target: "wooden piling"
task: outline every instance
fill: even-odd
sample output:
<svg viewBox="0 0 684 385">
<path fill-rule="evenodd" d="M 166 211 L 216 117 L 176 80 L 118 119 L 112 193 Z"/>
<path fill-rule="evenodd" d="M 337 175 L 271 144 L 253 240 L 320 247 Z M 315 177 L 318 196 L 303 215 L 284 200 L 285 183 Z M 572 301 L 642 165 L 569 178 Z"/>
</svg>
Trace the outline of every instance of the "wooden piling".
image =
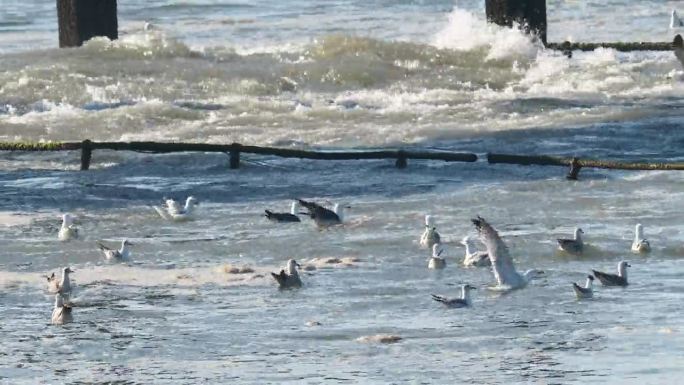
<svg viewBox="0 0 684 385">
<path fill-rule="evenodd" d="M 81 46 L 86 41 L 96 36 L 105 36 L 112 40 L 118 39 L 117 0 L 57 0 L 57 7 L 59 31 L 59 44 L 60 48 Z"/>
<path fill-rule="evenodd" d="M 540 38 L 545 45 L 547 41 L 547 25 L 546 0 L 485 0 L 486 16 L 488 21 L 499 25 L 511 27 L 514 22 L 518 23 L 525 32 L 532 33 Z"/>
<path fill-rule="evenodd" d="M 238 169 L 240 166 L 240 152 L 241 144 L 237 143 L 233 143 L 231 146 L 231 149 L 229 153 L 230 155 L 230 159 L 229 163 L 230 165 L 230 169 Z"/>
<path fill-rule="evenodd" d="M 396 168 L 403 169 L 407 168 L 408 164 L 406 154 L 403 150 L 398 150 L 397 153 L 397 158 L 395 164 Z"/>
<path fill-rule="evenodd" d="M 92 150 L 93 146 L 91 141 L 86 139 L 81 144 L 81 170 L 88 170 L 89 168 L 92 157 Z"/>
<path fill-rule="evenodd" d="M 581 166 L 577 157 L 573 157 L 570 163 L 570 170 L 567 176 L 566 175 L 566 179 L 571 180 L 578 180 L 578 176 L 581 169 Z"/>
</svg>

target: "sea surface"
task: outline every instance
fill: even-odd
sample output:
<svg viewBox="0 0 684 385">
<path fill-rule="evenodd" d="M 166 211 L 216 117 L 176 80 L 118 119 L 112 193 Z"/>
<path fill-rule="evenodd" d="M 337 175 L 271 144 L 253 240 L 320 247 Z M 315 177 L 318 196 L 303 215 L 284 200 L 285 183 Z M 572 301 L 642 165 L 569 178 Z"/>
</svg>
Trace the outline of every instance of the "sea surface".
<svg viewBox="0 0 684 385">
<path fill-rule="evenodd" d="M 676 384 L 684 374 L 684 226 L 684 173 L 677 171 L 623 171 L 582 169 L 579 181 L 566 181 L 564 167 L 487 165 L 485 153 L 541 154 L 627 161 L 684 162 L 684 69 L 671 52 L 620 53 L 607 48 L 568 57 L 545 49 L 519 31 L 485 24 L 483 1 L 300 1 L 127 0 L 119 2 L 120 40 L 95 39 L 76 49 L 58 49 L 55 2 L 3 0 L 0 9 L 0 141 L 176 141 L 262 145 L 302 149 L 352 150 L 395 148 L 474 152 L 482 159 L 472 164 L 409 160 L 408 169 L 396 169 L 392 160 L 354 161 L 307 161 L 243 154 L 240 170 L 229 170 L 226 154 L 180 153 L 165 155 L 95 150 L 90 171 L 79 171 L 79 152 L 0 154 L 0 384 L 219 384 Z M 672 41 L 669 13 L 683 2 L 638 0 L 590 1 L 548 0 L 549 41 Z M 507 242 L 519 270 L 543 269 L 546 276 L 507 296 L 486 289 L 494 283 L 490 269 L 462 268 L 462 237 L 475 234 L 470 219 L 479 215 L 489 220 Z M 262 210 L 287 211 L 294 197 L 349 205 L 344 226 L 320 232 L 306 217 L 301 224 L 278 225 L 265 220 Z M 74 322 L 63 326 L 49 325 L 54 298 L 46 292 L 45 276 L 66 266 L 72 266 Z M 614 272 L 619 260 L 630 260 L 629 288 L 596 288 L 593 300 L 576 300 L 570 283 L 583 282 L 592 269 Z M 197 220 L 185 223 L 164 222 L 152 209 L 164 196 L 184 199 L 191 194 L 200 200 Z M 446 270 L 427 270 L 428 251 L 418 247 L 426 213 L 434 216 L 445 244 Z M 290 257 L 302 263 L 302 290 L 279 291 L 269 272 L 281 270 Z M 457 296 L 464 282 L 476 286 L 471 309 L 447 309 L 432 301 L 430 293 Z M 555 238 L 571 236 L 576 226 L 583 228 L 589 249 L 581 258 L 557 252 Z M 124 237 L 134 244 L 130 262 L 106 263 L 94 242 L 117 246 Z M 75 214 L 81 237 L 68 243 L 56 240 L 62 213 Z M 629 252 L 635 224 L 641 223 L 654 250 L 646 256 Z"/>
</svg>

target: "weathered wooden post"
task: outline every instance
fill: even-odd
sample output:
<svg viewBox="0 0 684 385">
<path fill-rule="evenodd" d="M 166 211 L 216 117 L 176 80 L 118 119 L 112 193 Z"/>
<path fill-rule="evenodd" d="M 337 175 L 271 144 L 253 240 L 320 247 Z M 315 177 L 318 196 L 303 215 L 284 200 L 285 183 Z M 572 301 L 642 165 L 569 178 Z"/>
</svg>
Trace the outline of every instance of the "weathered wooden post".
<svg viewBox="0 0 684 385">
<path fill-rule="evenodd" d="M 233 143 L 231 146 L 231 149 L 229 153 L 230 155 L 229 165 L 230 169 L 238 169 L 240 165 L 240 150 L 241 144 L 237 143 Z"/>
<path fill-rule="evenodd" d="M 581 169 L 581 165 L 579 164 L 579 160 L 577 157 L 573 157 L 571 162 L 570 165 L 570 170 L 567 176 L 566 175 L 566 179 L 571 180 L 578 180 L 578 176 Z"/>
<path fill-rule="evenodd" d="M 528 34 L 532 32 L 538 36 L 545 45 L 547 41 L 547 27 L 546 0 L 485 0 L 486 14 L 487 20 L 496 24 L 511 27 L 515 21 L 520 24 Z"/>
<path fill-rule="evenodd" d="M 407 168 L 407 157 L 405 151 L 401 150 L 398 150 L 397 154 L 397 158 L 395 164 L 396 168 L 403 169 Z"/>
<path fill-rule="evenodd" d="M 81 46 L 86 41 L 95 36 L 105 36 L 112 40 L 118 39 L 117 0 L 57 0 L 57 7 L 59 30 L 59 42 L 60 48 Z"/>
<path fill-rule="evenodd" d="M 88 170 L 91 161 L 92 155 L 92 143 L 91 141 L 86 139 L 86 140 L 82 141 L 81 146 L 81 170 Z"/>
</svg>

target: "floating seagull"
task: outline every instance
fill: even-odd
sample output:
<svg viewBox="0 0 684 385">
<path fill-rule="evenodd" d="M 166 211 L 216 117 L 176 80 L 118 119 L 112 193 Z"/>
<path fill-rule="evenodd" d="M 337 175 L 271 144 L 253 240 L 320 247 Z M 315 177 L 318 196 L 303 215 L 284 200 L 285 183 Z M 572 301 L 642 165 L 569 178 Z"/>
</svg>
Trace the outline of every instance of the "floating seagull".
<svg viewBox="0 0 684 385">
<path fill-rule="evenodd" d="M 574 232 L 574 239 L 557 239 L 559 250 L 564 251 L 568 253 L 577 255 L 582 253 L 584 249 L 584 245 L 580 234 L 585 234 L 581 228 L 576 228 Z"/>
<path fill-rule="evenodd" d="M 68 267 L 64 267 L 62 273 L 61 280 L 57 281 L 54 272 L 50 277 L 46 277 L 48 282 L 48 292 L 53 293 L 57 293 L 67 295 L 71 294 L 72 287 L 70 281 L 69 274 L 74 272 Z"/>
<path fill-rule="evenodd" d="M 623 286 L 623 287 L 628 285 L 626 268 L 631 266 L 628 262 L 624 261 L 620 261 L 618 265 L 618 275 L 610 274 L 594 270 L 592 270 L 595 277 L 605 286 Z"/>
<path fill-rule="evenodd" d="M 467 267 L 474 267 L 491 266 L 491 262 L 489 256 L 487 252 L 475 250 L 475 246 L 474 241 L 470 236 L 465 236 L 461 242 L 462 245 L 465 246 L 465 255 L 463 261 L 463 265 Z"/>
<path fill-rule="evenodd" d="M 578 300 L 579 299 L 588 299 L 593 297 L 593 289 L 592 284 L 593 286 L 594 277 L 588 274 L 587 279 L 584 287 L 579 286 L 578 284 L 573 282 L 573 288 Z"/>
<path fill-rule="evenodd" d="M 482 218 L 478 216 L 477 218 L 472 220 L 478 232 L 480 239 L 486 246 L 488 254 L 492 264 L 492 269 L 496 280 L 500 289 L 509 290 L 521 288 L 525 287 L 530 280 L 543 276 L 544 272 L 540 270 L 531 269 L 520 275 L 515 268 L 507 246 L 500 237 L 496 230 Z"/>
<path fill-rule="evenodd" d="M 269 210 L 265 210 L 265 214 L 266 218 L 274 222 L 301 222 L 300 218 L 297 216 L 300 206 L 299 202 L 295 201 L 291 204 L 291 209 L 290 213 L 275 213 Z"/>
<path fill-rule="evenodd" d="M 308 213 L 301 213 L 310 216 L 314 221 L 318 228 L 326 228 L 332 226 L 343 224 L 344 216 L 343 209 L 351 207 L 347 205 L 343 205 L 339 203 L 335 204 L 333 210 L 328 209 L 316 203 L 298 199 L 298 202 L 308 210 Z"/>
<path fill-rule="evenodd" d="M 55 296 L 55 301 L 54 308 L 52 313 L 51 320 L 52 324 L 61 325 L 66 323 L 73 322 L 72 312 L 72 308 L 69 304 L 65 303 L 64 297 L 59 292 Z"/>
<path fill-rule="evenodd" d="M 643 238 L 643 227 L 641 224 L 637 224 L 635 230 L 635 237 L 631 247 L 632 252 L 637 253 L 647 253 L 651 251 L 651 249 L 649 241 Z"/>
<path fill-rule="evenodd" d="M 185 206 L 181 207 L 179 203 L 172 199 L 165 199 L 165 203 L 162 207 L 154 206 L 153 207 L 161 217 L 167 220 L 178 222 L 186 221 L 194 219 L 193 215 L 195 206 L 200 204 L 194 196 L 189 196 L 186 200 Z"/>
<path fill-rule="evenodd" d="M 71 214 L 67 213 L 62 215 L 62 224 L 58 234 L 58 239 L 61 241 L 67 241 L 78 238 L 78 229 L 74 226 L 73 222 L 75 218 Z"/>
<path fill-rule="evenodd" d="M 461 285 L 461 298 L 454 298 L 450 299 L 446 297 L 438 295 L 431 294 L 433 300 L 443 303 L 446 306 L 450 308 L 459 308 L 468 307 L 472 306 L 470 295 L 470 290 L 475 290 L 476 288 L 468 284 L 463 284 L 465 285 Z"/>
<path fill-rule="evenodd" d="M 301 266 L 293 259 L 289 259 L 287 263 L 287 271 L 281 270 L 279 274 L 271 273 L 273 277 L 278 283 L 280 289 L 293 288 L 297 288 L 301 287 L 302 283 L 296 268 Z"/>
<path fill-rule="evenodd" d="M 674 39 L 673 42 L 673 50 L 676 57 L 678 59 L 682 66 L 684 66 L 684 41 L 681 35 L 677 34 Z"/>
<path fill-rule="evenodd" d="M 96 243 L 99 249 L 104 253 L 105 259 L 110 260 L 119 260 L 117 261 L 127 260 L 130 256 L 130 251 L 128 247 L 134 245 L 126 239 L 124 239 L 121 244 L 121 248 L 118 250 L 112 249 L 106 246 L 99 242 Z"/>
<path fill-rule="evenodd" d="M 425 215 L 425 230 L 421 237 L 420 242 L 421 247 L 431 249 L 433 245 L 441 242 L 441 238 L 439 234 L 436 229 L 433 219 L 431 215 Z"/>
<path fill-rule="evenodd" d="M 441 244 L 438 243 L 433 245 L 432 252 L 432 257 L 429 259 L 428 266 L 429 269 L 443 269 L 446 267 L 446 263 L 445 259 L 440 257 L 444 250 L 441 248 Z"/>
<path fill-rule="evenodd" d="M 676 29 L 684 27 L 684 20 L 680 19 L 676 11 L 676 10 L 673 9 L 671 13 L 670 29 Z"/>
</svg>

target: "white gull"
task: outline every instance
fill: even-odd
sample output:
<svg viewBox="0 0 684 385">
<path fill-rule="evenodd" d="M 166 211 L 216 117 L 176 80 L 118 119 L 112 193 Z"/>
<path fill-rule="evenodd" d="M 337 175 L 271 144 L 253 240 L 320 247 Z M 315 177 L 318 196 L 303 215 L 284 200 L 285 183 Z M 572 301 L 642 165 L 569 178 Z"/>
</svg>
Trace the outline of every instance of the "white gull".
<svg viewBox="0 0 684 385">
<path fill-rule="evenodd" d="M 647 253 L 651 251 L 650 242 L 644 238 L 643 231 L 643 227 L 641 224 L 637 224 L 635 228 L 635 237 L 631 247 L 632 252 L 637 253 Z"/>
<path fill-rule="evenodd" d="M 198 200 L 193 196 L 189 196 L 186 200 L 184 207 L 181 207 L 179 203 L 172 199 L 165 199 L 165 203 L 162 207 L 154 206 L 153 207 L 162 218 L 171 221 L 180 222 L 194 219 L 194 212 L 195 206 L 199 204 Z"/>
<path fill-rule="evenodd" d="M 431 294 L 433 300 L 441 303 L 450 308 L 459 308 L 468 307 L 472 306 L 472 302 L 470 296 L 470 290 L 475 290 L 476 288 L 468 284 L 463 284 L 465 285 L 461 285 L 461 298 L 449 298 L 439 295 Z"/>
<path fill-rule="evenodd" d="M 59 281 L 56 279 L 54 272 L 51 276 L 47 277 L 48 285 L 48 292 L 53 293 L 58 293 L 66 295 L 70 294 L 72 290 L 69 274 L 74 272 L 68 267 L 64 267 L 62 270 L 62 275 Z"/>
<path fill-rule="evenodd" d="M 588 275 L 586 280 L 585 287 L 581 287 L 576 283 L 573 282 L 573 289 L 576 295 L 577 299 L 588 299 L 593 297 L 593 286 L 594 276 Z"/>
<path fill-rule="evenodd" d="M 420 242 L 421 247 L 431 249 L 435 243 L 436 244 L 441 243 L 441 238 L 439 234 L 436 230 L 436 227 L 432 215 L 425 215 L 425 229 L 421 237 Z"/>
<path fill-rule="evenodd" d="M 491 262 L 489 256 L 487 252 L 475 250 L 475 245 L 474 240 L 469 236 L 465 236 L 461 242 L 461 243 L 465 248 L 465 255 L 463 261 L 463 265 L 466 267 L 476 267 L 491 266 Z"/>
<path fill-rule="evenodd" d="M 438 243 L 433 245 L 432 253 L 432 257 L 428 260 L 428 269 L 444 269 L 446 266 L 446 262 L 444 258 L 441 258 L 441 255 L 444 251 L 440 244 Z"/>
<path fill-rule="evenodd" d="M 564 251 L 571 254 L 577 255 L 581 254 L 584 250 L 584 244 L 582 239 L 581 234 L 585 234 L 581 228 L 576 228 L 574 232 L 574 239 L 557 239 L 559 250 Z"/>
<path fill-rule="evenodd" d="M 592 271 L 595 277 L 605 286 L 622 286 L 624 287 L 628 285 L 627 276 L 627 272 L 626 268 L 632 266 L 626 261 L 620 261 L 617 269 L 619 274 L 611 274 L 593 270 Z"/>
<path fill-rule="evenodd" d="M 62 215 L 62 224 L 58 234 L 58 239 L 61 241 L 67 241 L 78 238 L 78 230 L 73 223 L 75 217 L 68 213 Z"/>
<path fill-rule="evenodd" d="M 493 274 L 498 284 L 498 290 L 509 290 L 522 288 L 526 286 L 530 280 L 540 277 L 545 273 L 541 270 L 530 269 L 522 275 L 517 272 L 514 265 L 507 246 L 500 237 L 496 230 L 482 218 L 478 216 L 477 218 L 472 220 L 478 232 L 480 239 L 486 246 L 492 265 Z"/>
<path fill-rule="evenodd" d="M 64 297 L 58 292 L 55 296 L 55 301 L 51 319 L 52 324 L 60 325 L 74 321 L 73 320 L 72 311 L 72 307 L 67 303 L 65 303 Z"/>
<path fill-rule="evenodd" d="M 287 271 L 283 269 L 277 274 L 275 273 L 271 273 L 272 277 L 278 282 L 280 289 L 294 288 L 298 288 L 302 286 L 301 280 L 297 271 L 297 267 L 302 267 L 293 259 L 289 259 L 287 263 Z"/>
<path fill-rule="evenodd" d="M 306 208 L 308 212 L 303 214 L 308 216 L 313 219 L 319 229 L 320 229 L 343 224 L 344 218 L 344 208 L 352 208 L 348 205 L 339 203 L 335 204 L 332 210 L 328 209 L 317 203 L 300 199 L 296 200 L 304 207 Z"/>
<path fill-rule="evenodd" d="M 283 223 L 294 222 L 302 222 L 298 216 L 300 204 L 295 200 L 291 205 L 291 209 L 289 213 L 281 213 L 273 212 L 269 210 L 265 210 L 265 217 L 269 220 L 275 222 Z"/>
<path fill-rule="evenodd" d="M 106 246 L 99 242 L 96 243 L 99 249 L 103 252 L 105 259 L 110 260 L 115 260 L 119 261 L 126 260 L 130 257 L 130 253 L 129 246 L 134 245 L 126 239 L 121 241 L 121 246 L 119 250 L 113 249 Z"/>
</svg>

